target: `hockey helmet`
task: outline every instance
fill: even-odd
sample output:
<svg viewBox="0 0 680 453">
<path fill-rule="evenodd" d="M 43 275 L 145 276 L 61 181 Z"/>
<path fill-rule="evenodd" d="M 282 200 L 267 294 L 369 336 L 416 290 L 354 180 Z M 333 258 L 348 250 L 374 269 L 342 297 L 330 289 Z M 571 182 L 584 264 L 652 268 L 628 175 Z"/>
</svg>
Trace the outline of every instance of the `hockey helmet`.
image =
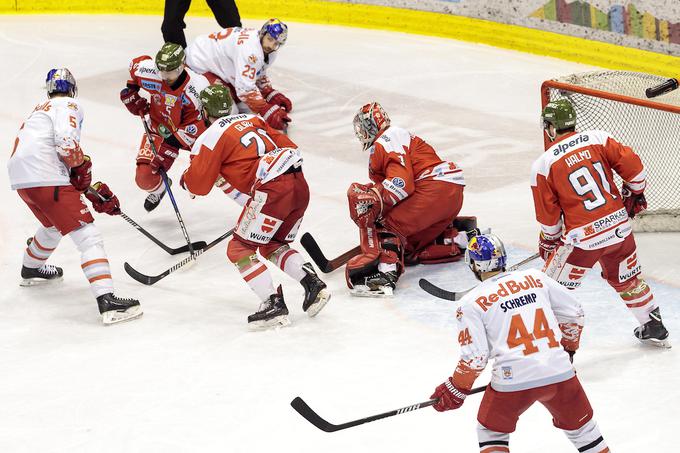
<svg viewBox="0 0 680 453">
<path fill-rule="evenodd" d="M 229 89 L 225 86 L 221 84 L 214 84 L 207 87 L 200 92 L 199 97 L 203 109 L 209 117 L 218 118 L 230 115 L 233 103 L 233 101 Z"/>
<path fill-rule="evenodd" d="M 261 42 L 265 35 L 269 35 L 273 39 L 277 42 L 277 48 L 282 45 L 284 45 L 287 39 L 288 31 L 287 25 L 280 20 L 276 18 L 272 18 L 265 22 L 258 33 Z"/>
<path fill-rule="evenodd" d="M 543 110 L 541 116 L 543 123 L 543 128 L 546 130 L 551 123 L 557 132 L 573 128 L 576 126 L 576 113 L 571 103 L 565 99 L 559 99 L 548 103 Z"/>
<path fill-rule="evenodd" d="M 474 236 L 469 240 L 465 255 L 465 261 L 478 279 L 482 280 L 482 275 L 486 273 L 505 271 L 506 266 L 507 256 L 503 243 L 495 234 L 488 233 Z"/>
<path fill-rule="evenodd" d="M 46 79 L 46 90 L 49 97 L 56 93 L 64 93 L 71 97 L 76 97 L 77 93 L 77 88 L 75 79 L 70 71 L 66 68 L 60 68 L 58 69 L 51 69 L 48 73 Z"/>
<path fill-rule="evenodd" d="M 363 145 L 364 150 L 368 149 L 373 143 L 380 132 L 390 126 L 390 119 L 381 105 L 377 102 L 372 102 L 363 106 L 355 116 L 353 122 L 355 135 Z"/>
<path fill-rule="evenodd" d="M 178 44 L 166 42 L 157 53 L 155 59 L 155 64 L 159 71 L 169 73 L 178 70 L 183 64 L 185 60 L 185 53 L 183 48 Z"/>
</svg>

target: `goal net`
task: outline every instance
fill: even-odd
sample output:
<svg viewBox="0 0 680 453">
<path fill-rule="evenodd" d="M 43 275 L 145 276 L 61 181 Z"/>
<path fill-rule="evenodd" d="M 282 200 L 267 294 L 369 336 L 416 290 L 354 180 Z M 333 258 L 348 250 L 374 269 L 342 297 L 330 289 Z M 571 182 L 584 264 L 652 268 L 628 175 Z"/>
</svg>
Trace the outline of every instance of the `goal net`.
<svg viewBox="0 0 680 453">
<path fill-rule="evenodd" d="M 577 131 L 597 129 L 606 131 L 619 141 L 630 147 L 639 154 L 647 170 L 648 184 L 645 194 L 649 208 L 634 219 L 634 230 L 639 231 L 680 231 L 680 127 L 680 89 L 652 99 L 646 99 L 645 90 L 661 83 L 668 79 L 655 75 L 624 71 L 597 71 L 576 74 L 544 82 L 541 89 L 542 107 L 552 100 L 567 99 L 574 105 L 577 116 Z M 620 188 L 621 181 L 616 181 Z"/>
</svg>

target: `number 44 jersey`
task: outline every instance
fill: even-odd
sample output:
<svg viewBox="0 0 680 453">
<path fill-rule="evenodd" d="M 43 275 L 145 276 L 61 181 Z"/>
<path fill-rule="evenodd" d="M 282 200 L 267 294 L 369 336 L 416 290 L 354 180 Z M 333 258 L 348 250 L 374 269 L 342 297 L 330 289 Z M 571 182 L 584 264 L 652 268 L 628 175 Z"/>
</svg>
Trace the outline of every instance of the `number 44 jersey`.
<svg viewBox="0 0 680 453">
<path fill-rule="evenodd" d="M 644 190 L 646 183 L 646 175 L 641 160 L 632 149 L 616 141 L 607 132 L 591 130 L 579 133 L 571 133 L 556 142 L 535 161 L 532 167 L 532 189 L 537 219 L 545 236 L 555 237 L 563 233 L 564 242 L 583 249 L 598 249 L 621 242 L 631 233 L 632 226 L 613 178 L 613 170 L 635 191 Z"/>
<path fill-rule="evenodd" d="M 456 314 L 461 357 L 453 377 L 455 386 L 469 390 L 490 359 L 494 359 L 492 372 L 491 385 L 495 390 L 503 392 L 519 391 L 566 381 L 574 376 L 574 370 L 566 350 L 575 351 L 578 347 L 584 317 L 581 305 L 568 290 L 538 270 L 530 269 L 501 274 L 486 280 L 463 298 Z"/>
</svg>

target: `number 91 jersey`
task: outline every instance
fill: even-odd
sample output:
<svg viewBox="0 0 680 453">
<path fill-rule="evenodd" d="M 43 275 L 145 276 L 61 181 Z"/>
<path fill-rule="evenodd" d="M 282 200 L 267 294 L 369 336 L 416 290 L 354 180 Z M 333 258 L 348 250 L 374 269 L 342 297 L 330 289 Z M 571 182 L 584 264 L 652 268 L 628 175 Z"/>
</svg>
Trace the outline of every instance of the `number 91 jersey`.
<svg viewBox="0 0 680 453">
<path fill-rule="evenodd" d="M 454 378 L 454 383 L 463 388 L 470 388 L 478 374 L 484 369 L 489 359 L 494 359 L 491 384 L 494 389 L 502 392 L 519 391 L 564 381 L 574 376 L 574 371 L 568 356 L 562 346 L 569 344 L 574 351 L 577 347 L 583 322 L 583 312 L 580 305 L 567 290 L 538 270 L 530 269 L 501 274 L 485 281 L 463 298 L 456 314 L 461 357 Z"/>
<path fill-rule="evenodd" d="M 564 222 L 564 242 L 583 249 L 598 249 L 621 242 L 631 233 L 632 226 L 613 178 L 613 170 L 636 191 L 645 189 L 645 173 L 641 160 L 630 148 L 619 143 L 604 131 L 587 131 L 565 135 L 560 141 L 555 143 L 536 160 L 532 167 L 532 189 L 537 220 L 548 237 L 558 237 L 562 232 Z"/>
</svg>

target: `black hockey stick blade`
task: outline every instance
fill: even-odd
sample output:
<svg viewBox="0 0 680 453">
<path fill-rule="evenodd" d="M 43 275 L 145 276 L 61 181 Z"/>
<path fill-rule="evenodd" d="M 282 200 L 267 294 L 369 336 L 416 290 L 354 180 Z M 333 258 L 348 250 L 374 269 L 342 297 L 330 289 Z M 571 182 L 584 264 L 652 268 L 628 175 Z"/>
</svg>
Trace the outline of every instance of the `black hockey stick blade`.
<svg viewBox="0 0 680 453">
<path fill-rule="evenodd" d="M 327 259 L 321 250 L 318 244 L 311 234 L 307 232 L 302 235 L 300 240 L 301 244 L 321 271 L 325 273 L 330 273 L 347 263 L 351 258 L 357 255 L 362 251 L 359 245 L 354 248 L 331 260 Z"/>
<path fill-rule="evenodd" d="M 188 244 L 181 247 L 175 248 L 168 248 L 166 251 L 171 255 L 175 255 L 188 252 L 190 251 Z M 195 252 L 206 247 L 207 243 L 204 241 L 197 241 L 192 243 L 192 247 Z"/>
<path fill-rule="evenodd" d="M 434 399 L 404 407 L 394 410 L 340 424 L 333 424 L 320 417 L 303 399 L 298 396 L 291 401 L 291 406 L 304 418 L 319 429 L 325 432 L 334 432 L 389 417 L 409 412 L 434 405 L 438 400 Z M 471 389 L 470 394 L 475 394 L 485 391 L 487 386 L 483 386 Z"/>
<path fill-rule="evenodd" d="M 153 276 L 147 275 L 140 272 L 133 268 L 129 263 L 125 262 L 124 267 L 125 271 L 135 280 L 146 285 L 153 285 L 170 274 L 183 267 L 191 262 L 196 260 L 198 256 L 199 256 L 228 237 L 233 233 L 234 229 L 231 229 L 224 234 L 202 248 L 194 251 L 193 254 L 185 258 L 160 274 Z"/>
<path fill-rule="evenodd" d="M 430 294 L 436 297 L 443 299 L 452 301 L 456 301 L 460 300 L 463 296 L 469 292 L 470 290 L 460 292 L 450 291 L 437 286 L 422 277 L 419 281 L 419 285 L 421 289 Z"/>
</svg>

